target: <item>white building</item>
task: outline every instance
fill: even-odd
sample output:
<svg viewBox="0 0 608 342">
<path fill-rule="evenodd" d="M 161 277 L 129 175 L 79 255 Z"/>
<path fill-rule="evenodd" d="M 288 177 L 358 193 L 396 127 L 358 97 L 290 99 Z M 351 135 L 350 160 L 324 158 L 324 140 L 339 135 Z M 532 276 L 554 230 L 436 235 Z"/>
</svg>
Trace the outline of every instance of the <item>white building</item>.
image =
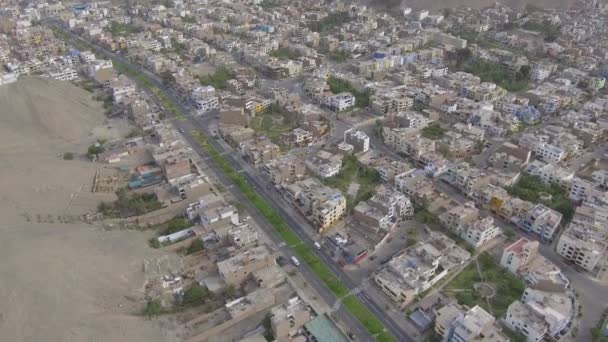
<svg viewBox="0 0 608 342">
<path fill-rule="evenodd" d="M 18 78 L 17 74 L 13 73 L 3 73 L 5 74 L 0 74 L 0 86 L 16 82 Z"/>
<path fill-rule="evenodd" d="M 595 193 L 599 193 L 595 189 L 595 185 L 591 182 L 577 177 L 572 180 L 572 184 L 570 188 L 569 198 L 574 201 L 583 201 Z"/>
<path fill-rule="evenodd" d="M 461 237 L 468 243 L 474 247 L 478 248 L 499 235 L 502 232 L 500 228 L 494 224 L 494 219 L 491 217 L 487 217 L 483 219 L 475 221 L 474 223 L 466 227 L 461 234 Z"/>
<path fill-rule="evenodd" d="M 503 334 L 496 323 L 496 318 L 479 306 L 476 306 L 470 309 L 453 303 L 447 305 L 436 311 L 435 330 L 442 340 L 448 342 L 468 342 L 479 341 L 508 342 L 509 338 Z"/>
<path fill-rule="evenodd" d="M 305 162 L 305 164 L 308 169 L 317 175 L 322 178 L 327 178 L 335 176 L 339 173 L 342 167 L 342 156 L 337 154 L 333 154 L 327 151 L 321 150 L 315 155 L 309 158 Z"/>
<path fill-rule="evenodd" d="M 568 187 L 574 177 L 574 172 L 568 170 L 556 164 L 544 164 L 543 162 L 535 160 L 526 166 L 526 171 L 531 175 L 540 177 L 543 183 L 548 185 L 553 184 L 557 184 L 561 186 Z"/>
<path fill-rule="evenodd" d="M 535 147 L 534 151 L 539 158 L 549 163 L 557 163 L 565 159 L 567 155 L 566 151 L 560 147 L 546 143 L 538 143 Z"/>
<path fill-rule="evenodd" d="M 59 68 L 52 71 L 49 71 L 47 74 L 48 77 L 56 80 L 65 81 L 69 81 L 78 79 L 79 77 L 77 70 L 73 68 L 65 67 L 67 68 Z"/>
<path fill-rule="evenodd" d="M 500 261 L 500 265 L 508 270 L 513 274 L 517 274 L 519 270 L 529 264 L 538 254 L 539 241 L 532 241 L 522 238 L 509 246 L 504 250 Z"/>
<path fill-rule="evenodd" d="M 512 330 L 525 336 L 528 342 L 539 342 L 543 340 L 548 331 L 548 327 L 545 321 L 544 317 L 527 305 L 518 300 L 514 302 L 509 306 L 504 320 L 507 326 Z"/>
<path fill-rule="evenodd" d="M 401 112 L 397 114 L 398 120 L 402 122 L 402 127 L 409 127 L 418 129 L 422 129 L 428 126 L 431 122 L 433 121 L 424 115 L 417 112 L 411 111 L 407 111 L 405 112 Z"/>
<path fill-rule="evenodd" d="M 219 108 L 219 100 L 217 96 L 213 96 L 215 97 L 210 97 L 208 98 L 195 100 L 193 106 L 194 104 L 195 109 L 200 112 L 204 112 Z"/>
<path fill-rule="evenodd" d="M 361 131 L 352 128 L 344 131 L 344 142 L 353 146 L 356 153 L 364 153 L 368 151 L 370 147 L 370 140 L 367 134 Z"/>
<path fill-rule="evenodd" d="M 552 336 L 557 336 L 562 330 L 567 328 L 567 324 L 574 318 L 574 307 L 573 302 L 566 292 L 550 292 L 542 291 L 530 288 L 527 288 L 522 296 L 522 302 L 544 319 L 548 332 Z"/>
<path fill-rule="evenodd" d="M 79 55 L 81 62 L 86 64 L 90 63 L 95 60 L 96 60 L 96 57 L 94 53 L 90 51 L 81 51 Z"/>
<path fill-rule="evenodd" d="M 541 82 L 548 78 L 552 73 L 554 69 L 553 65 L 549 65 L 541 63 L 535 63 L 532 67 L 530 71 L 530 80 L 534 82 Z"/>
<path fill-rule="evenodd" d="M 355 106 L 356 99 L 351 93 L 346 92 L 338 94 L 328 97 L 327 102 L 328 107 L 334 111 L 339 112 Z"/>
<path fill-rule="evenodd" d="M 519 227 L 529 232 L 537 234 L 543 241 L 550 241 L 558 228 L 562 218 L 562 214 L 549 208 L 542 204 L 537 204 L 523 216 L 520 222 L 518 223 Z"/>
<path fill-rule="evenodd" d="M 572 262 L 589 272 L 604 274 L 608 272 L 608 241 L 606 237 L 608 234 L 608 227 L 597 221 L 585 221 L 575 218 L 560 237 L 556 250 L 559 255 Z"/>
</svg>

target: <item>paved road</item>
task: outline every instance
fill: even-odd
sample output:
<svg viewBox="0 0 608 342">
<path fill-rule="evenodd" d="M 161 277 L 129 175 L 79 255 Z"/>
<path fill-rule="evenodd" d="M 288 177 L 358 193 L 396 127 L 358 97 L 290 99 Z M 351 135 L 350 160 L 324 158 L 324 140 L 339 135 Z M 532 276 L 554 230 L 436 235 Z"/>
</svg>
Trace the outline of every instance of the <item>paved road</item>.
<svg viewBox="0 0 608 342">
<path fill-rule="evenodd" d="M 208 124 L 203 117 L 189 116 L 184 120 L 170 120 L 176 128 L 183 130 L 185 139 L 192 145 L 194 149 L 208 164 L 232 193 L 235 198 L 244 204 L 252 215 L 266 231 L 273 241 L 278 245 L 282 240 L 278 234 L 271 226 L 248 201 L 243 194 L 234 187 L 229 186 L 231 182 L 198 144 L 191 134 L 191 130 L 199 130 L 204 132 L 212 143 L 238 171 L 247 171 L 242 173 L 250 184 L 275 207 L 302 241 L 312 246 L 314 242 L 305 230 L 313 231 L 306 219 L 292 207 L 288 205 L 269 190 L 258 177 L 252 176 L 255 172 L 248 165 L 234 157 L 233 152 L 211 137 Z M 385 314 L 381 308 L 366 295 L 364 290 L 355 295 L 383 324 L 400 341 L 412 341 L 408 333 L 404 331 L 389 317 Z M 307 266 L 302 265 L 300 269 L 327 303 L 334 303 L 337 297 L 321 282 Z M 355 284 L 333 261 L 330 255 L 323 251 L 317 251 L 318 255 L 328 267 L 350 290 L 356 289 L 359 284 Z M 337 312 L 339 318 L 349 325 L 354 333 L 362 340 L 374 340 L 347 310 L 340 308 Z M 157 83 L 156 85 L 164 89 L 157 76 L 153 75 L 137 66 L 132 64 L 124 57 L 111 52 L 97 46 L 98 51 L 133 67 L 138 70 L 147 74 Z M 178 103 L 184 112 L 188 113 L 189 109 L 179 103 L 170 93 L 165 92 L 171 99 Z M 70 32 L 60 28 L 65 33 L 76 39 L 89 43 L 89 42 Z M 140 83 L 137 79 L 133 81 Z M 149 94 L 154 98 L 154 94 Z M 282 248 L 290 248 L 286 246 Z"/>
</svg>

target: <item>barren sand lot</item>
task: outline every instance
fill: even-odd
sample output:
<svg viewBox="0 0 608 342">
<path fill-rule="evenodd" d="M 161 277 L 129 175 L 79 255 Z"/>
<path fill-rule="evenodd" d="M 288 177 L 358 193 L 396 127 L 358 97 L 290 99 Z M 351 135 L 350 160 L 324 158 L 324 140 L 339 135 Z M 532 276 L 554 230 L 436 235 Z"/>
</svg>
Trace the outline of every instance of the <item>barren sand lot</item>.
<svg viewBox="0 0 608 342">
<path fill-rule="evenodd" d="M 103 231 L 95 227 L 83 225 L 45 224 L 25 224 L 0 229 L 0 336 L 3 341 L 25 342 L 30 341 L 135 341 L 150 342 L 175 340 L 166 329 L 161 329 L 158 322 L 147 320 L 135 315 L 142 307 L 142 288 L 144 280 L 142 268 L 143 259 L 159 256 L 160 252 L 147 247 L 146 234 L 130 231 Z"/>
<path fill-rule="evenodd" d="M 98 227 L 80 222 L 66 223 L 64 217 L 77 217 L 81 214 L 94 211 L 99 201 L 105 198 L 90 192 L 93 176 L 99 165 L 83 160 L 62 160 L 63 152 L 84 153 L 89 145 L 98 138 L 112 139 L 125 135 L 124 128 L 117 129 L 112 122 L 106 121 L 100 104 L 92 100 L 91 94 L 69 83 L 36 78 L 24 78 L 16 83 L 0 87 L 0 261 L 0 341 L 22 342 L 107 341 L 176 341 L 170 329 L 163 328 L 158 320 L 151 321 L 137 315 L 144 305 L 142 288 L 144 283 L 143 260 L 160 256 L 163 252 L 149 248 L 146 242 L 150 234 L 132 231 L 105 231 Z"/>
</svg>

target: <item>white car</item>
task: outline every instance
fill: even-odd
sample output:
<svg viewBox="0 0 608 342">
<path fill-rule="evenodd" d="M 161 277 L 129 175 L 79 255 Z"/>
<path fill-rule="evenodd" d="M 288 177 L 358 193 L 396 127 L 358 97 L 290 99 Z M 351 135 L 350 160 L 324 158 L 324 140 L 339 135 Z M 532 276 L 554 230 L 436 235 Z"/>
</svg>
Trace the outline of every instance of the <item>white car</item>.
<svg viewBox="0 0 608 342">
<path fill-rule="evenodd" d="M 294 256 L 292 256 L 291 259 L 292 263 L 296 266 L 299 266 L 300 264 L 299 260 Z"/>
</svg>

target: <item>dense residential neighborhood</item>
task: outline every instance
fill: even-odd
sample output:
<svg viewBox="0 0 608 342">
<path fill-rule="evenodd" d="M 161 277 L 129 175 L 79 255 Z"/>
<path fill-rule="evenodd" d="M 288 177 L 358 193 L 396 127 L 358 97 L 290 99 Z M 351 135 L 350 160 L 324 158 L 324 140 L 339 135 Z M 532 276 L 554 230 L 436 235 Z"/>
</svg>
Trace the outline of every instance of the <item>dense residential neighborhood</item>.
<svg viewBox="0 0 608 342">
<path fill-rule="evenodd" d="M 440 11 L 401 7 L 389 13 L 356 1 L 212 0 L 171 0 L 162 2 L 10 3 L 0 9 L 0 88 L 32 76 L 73 83 L 102 103 L 107 118 L 127 120 L 134 128 L 126 137 L 110 141 L 99 140 L 75 155 L 105 171 L 96 173 L 92 192 L 106 193 L 96 210 L 85 215 L 88 223 L 109 228 L 153 231 L 149 246 L 180 257 L 180 266 L 160 270 L 145 287 L 144 315 L 160 320 L 186 311 L 197 314 L 177 328 L 183 341 L 608 341 L 608 86 L 608 1 L 584 0 L 563 11 L 536 7 L 514 8 L 498 3 L 482 8 L 451 8 Z"/>
</svg>

